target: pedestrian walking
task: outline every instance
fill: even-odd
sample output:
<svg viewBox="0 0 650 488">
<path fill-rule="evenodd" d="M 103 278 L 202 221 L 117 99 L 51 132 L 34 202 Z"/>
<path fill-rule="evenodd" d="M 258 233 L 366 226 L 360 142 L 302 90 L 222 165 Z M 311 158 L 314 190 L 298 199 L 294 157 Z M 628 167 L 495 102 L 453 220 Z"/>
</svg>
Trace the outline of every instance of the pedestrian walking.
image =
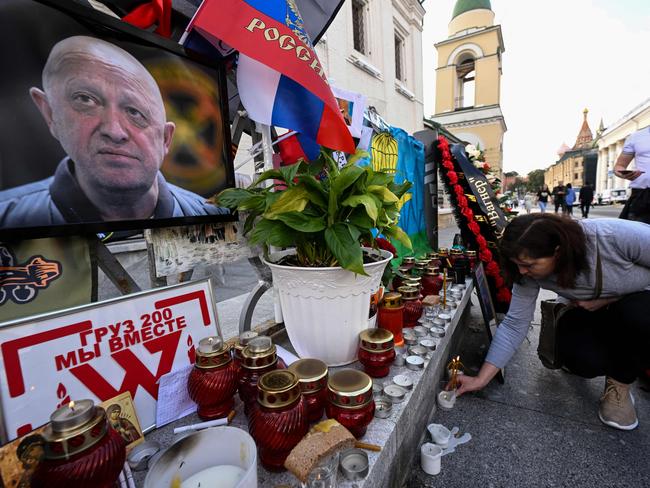
<svg viewBox="0 0 650 488">
<path fill-rule="evenodd" d="M 555 208 L 556 215 L 561 207 L 563 213 L 564 213 L 565 201 L 564 199 L 566 191 L 565 187 L 562 182 L 553 188 L 552 194 L 554 202 Z"/>
<path fill-rule="evenodd" d="M 579 198 L 581 213 L 583 218 L 588 218 L 590 209 L 594 196 L 594 192 L 593 188 L 590 183 L 587 182 L 580 190 L 579 194 Z"/>
<path fill-rule="evenodd" d="M 549 199 L 550 192 L 547 185 L 545 183 L 542 188 L 537 193 L 537 198 L 541 213 L 545 213 L 548 202 L 548 197 Z"/>
<path fill-rule="evenodd" d="M 620 214 L 620 218 L 650 223 L 650 127 L 646 127 L 630 135 L 626 140 L 623 149 L 614 166 L 614 174 L 619 177 L 630 181 L 631 194 Z M 626 170 L 633 158 L 635 162 L 636 170 Z"/>
<path fill-rule="evenodd" d="M 527 214 L 530 214 L 532 209 L 533 203 L 533 197 L 532 195 L 527 193 L 524 197 L 524 207 L 526 211 Z"/>
<path fill-rule="evenodd" d="M 573 206 L 575 202 L 576 195 L 571 183 L 567 183 L 565 191 L 565 198 L 564 213 L 569 216 L 573 216 Z"/>
<path fill-rule="evenodd" d="M 461 375 L 458 395 L 483 388 L 509 360 L 526 337 L 533 317 L 540 288 L 552 290 L 569 303 L 570 308 L 557 320 L 557 349 L 562 363 L 571 373 L 587 378 L 606 376 L 605 389 L 599 402 L 598 418 L 608 426 L 624 430 L 634 429 L 638 422 L 629 387 L 640 373 L 650 366 L 650 271 L 650 225 L 618 219 L 594 219 L 574 220 L 547 214 L 532 214 L 514 218 L 506 228 L 499 247 L 507 280 L 513 283 L 512 298 L 508 313 L 497 329 L 486 358 L 477 376 Z"/>
</svg>

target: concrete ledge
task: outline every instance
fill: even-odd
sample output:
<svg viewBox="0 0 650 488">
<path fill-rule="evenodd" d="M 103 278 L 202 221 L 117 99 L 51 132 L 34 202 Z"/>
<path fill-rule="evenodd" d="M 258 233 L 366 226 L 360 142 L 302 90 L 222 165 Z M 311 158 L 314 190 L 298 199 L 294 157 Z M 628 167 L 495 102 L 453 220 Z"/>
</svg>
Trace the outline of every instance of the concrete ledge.
<svg viewBox="0 0 650 488">
<path fill-rule="evenodd" d="M 415 385 L 404 402 L 393 405 L 392 415 L 386 419 L 373 419 L 362 441 L 382 446 L 381 452 L 368 452 L 370 464 L 370 472 L 364 480 L 359 482 L 347 482 L 339 473 L 338 484 L 339 488 L 362 488 L 399 487 L 407 478 L 414 456 L 419 456 L 419 447 L 426 433 L 426 425 L 431 422 L 436 410 L 435 397 L 439 389 L 448 358 L 463 328 L 462 325 L 467 314 L 473 289 L 472 281 L 467 279 L 465 292 L 457 310 L 453 313 L 452 320 L 432 357 L 421 371 L 412 371 L 404 367 L 392 366 L 390 373 L 386 378 L 375 380 L 382 383 L 391 382 L 393 377 L 398 374 L 408 375 Z M 147 440 L 155 440 L 164 448 L 174 442 L 173 428 L 199 422 L 197 414 L 193 414 L 146 435 Z M 258 464 L 258 486 L 264 488 L 273 488 L 281 485 L 296 486 L 297 479 L 290 473 L 270 473 Z M 236 408 L 237 414 L 232 425 L 248 430 L 247 419 L 243 413 L 243 406 L 236 395 Z M 285 334 L 274 337 L 275 342 L 289 349 L 290 345 Z M 143 486 L 146 472 L 134 473 L 137 486 Z M 347 367 L 362 369 L 361 365 L 356 362 Z"/>
</svg>

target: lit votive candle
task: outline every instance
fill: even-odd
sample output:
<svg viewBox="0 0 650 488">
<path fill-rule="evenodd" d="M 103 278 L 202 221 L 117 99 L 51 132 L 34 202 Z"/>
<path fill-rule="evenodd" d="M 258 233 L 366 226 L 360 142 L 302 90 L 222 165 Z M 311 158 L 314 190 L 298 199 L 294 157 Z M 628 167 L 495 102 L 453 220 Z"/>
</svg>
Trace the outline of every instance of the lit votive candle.
<svg viewBox="0 0 650 488">
<path fill-rule="evenodd" d="M 52 430 L 56 432 L 63 432 L 77 428 L 85 424 L 95 417 L 95 406 L 93 401 L 89 399 L 82 400 L 72 401 L 68 404 L 57 409 L 50 417 Z"/>
</svg>

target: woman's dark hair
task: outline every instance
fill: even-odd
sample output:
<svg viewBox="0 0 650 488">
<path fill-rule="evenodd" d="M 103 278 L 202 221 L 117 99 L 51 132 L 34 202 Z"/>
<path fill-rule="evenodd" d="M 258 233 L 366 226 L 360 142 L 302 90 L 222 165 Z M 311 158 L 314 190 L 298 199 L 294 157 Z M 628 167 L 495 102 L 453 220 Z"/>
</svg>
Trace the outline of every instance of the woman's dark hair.
<svg viewBox="0 0 650 488">
<path fill-rule="evenodd" d="M 510 260 L 524 256 L 534 259 L 556 255 L 556 271 L 558 284 L 564 288 L 573 288 L 578 274 L 587 267 L 586 250 L 586 238 L 581 226 L 576 221 L 551 214 L 531 214 L 517 217 L 508 224 L 499 243 L 500 254 L 503 268 L 506 274 L 506 279 L 510 282 L 521 283 L 522 278 L 517 265 Z"/>
</svg>

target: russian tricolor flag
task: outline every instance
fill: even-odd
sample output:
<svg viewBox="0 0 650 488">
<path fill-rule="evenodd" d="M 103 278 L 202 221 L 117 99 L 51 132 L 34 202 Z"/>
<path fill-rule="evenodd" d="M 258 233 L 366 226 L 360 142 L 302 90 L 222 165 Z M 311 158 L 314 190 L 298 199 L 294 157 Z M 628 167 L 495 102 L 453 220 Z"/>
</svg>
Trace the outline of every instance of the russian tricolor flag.
<svg viewBox="0 0 650 488">
<path fill-rule="evenodd" d="M 303 22 L 293 0 L 204 0 L 186 30 L 198 33 L 215 46 L 222 42 L 239 51 L 238 86 L 241 100 L 251 119 L 263 123 L 294 130 L 326 147 L 348 153 L 355 152 L 355 144 L 338 107 L 319 60 L 303 27 Z"/>
</svg>

